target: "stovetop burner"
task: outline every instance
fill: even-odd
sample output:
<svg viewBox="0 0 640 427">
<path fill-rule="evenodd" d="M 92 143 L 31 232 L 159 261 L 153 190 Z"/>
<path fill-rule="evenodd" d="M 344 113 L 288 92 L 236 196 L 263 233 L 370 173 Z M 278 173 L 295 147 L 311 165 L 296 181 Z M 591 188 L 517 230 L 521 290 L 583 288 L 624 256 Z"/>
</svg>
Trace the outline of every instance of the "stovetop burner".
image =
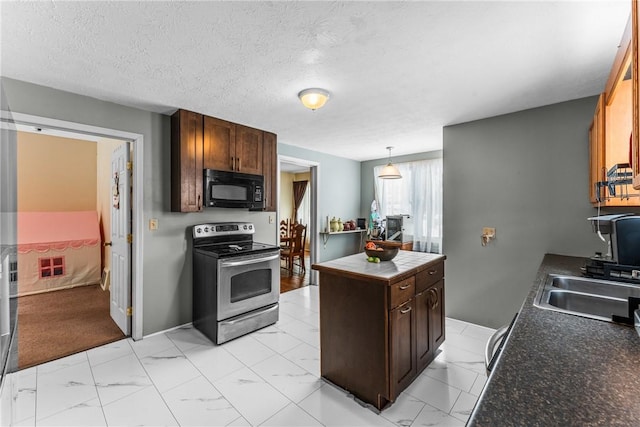
<svg viewBox="0 0 640 427">
<path fill-rule="evenodd" d="M 202 224 L 193 226 L 193 245 L 194 249 L 205 251 L 212 255 L 219 257 L 237 256 L 271 251 L 279 249 L 278 246 L 261 243 L 253 241 L 253 235 L 255 231 L 253 224 L 242 222 L 226 222 L 224 223 L 216 223 Z"/>
<path fill-rule="evenodd" d="M 197 249 L 212 253 L 220 256 L 237 255 L 241 255 L 249 253 L 255 253 L 273 250 L 279 247 L 256 242 L 246 242 L 244 243 L 239 243 L 227 244 L 227 243 L 203 246 L 197 247 Z"/>
</svg>

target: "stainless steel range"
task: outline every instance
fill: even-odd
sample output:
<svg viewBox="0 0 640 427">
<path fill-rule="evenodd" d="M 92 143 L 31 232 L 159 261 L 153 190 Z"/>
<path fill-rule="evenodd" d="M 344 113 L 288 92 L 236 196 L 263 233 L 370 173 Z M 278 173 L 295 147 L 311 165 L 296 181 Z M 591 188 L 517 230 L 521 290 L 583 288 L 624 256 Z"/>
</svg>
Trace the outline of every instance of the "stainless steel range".
<svg viewBox="0 0 640 427">
<path fill-rule="evenodd" d="M 279 247 L 253 241 L 254 225 L 246 222 L 206 223 L 193 226 L 193 325 L 215 343 L 220 344 L 274 323 L 278 320 L 278 302 L 280 290 L 279 255 Z"/>
</svg>

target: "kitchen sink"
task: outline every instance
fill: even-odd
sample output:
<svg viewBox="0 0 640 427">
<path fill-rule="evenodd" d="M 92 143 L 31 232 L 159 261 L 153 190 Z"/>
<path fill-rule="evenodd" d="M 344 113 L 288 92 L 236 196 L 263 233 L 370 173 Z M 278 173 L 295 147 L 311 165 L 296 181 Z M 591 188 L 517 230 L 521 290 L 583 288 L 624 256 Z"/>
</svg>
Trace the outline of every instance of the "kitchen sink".
<svg viewBox="0 0 640 427">
<path fill-rule="evenodd" d="M 629 317 L 629 297 L 640 297 L 640 285 L 563 275 L 548 275 L 544 285 L 539 289 L 534 303 L 535 307 L 612 322 L 612 316 Z"/>
</svg>

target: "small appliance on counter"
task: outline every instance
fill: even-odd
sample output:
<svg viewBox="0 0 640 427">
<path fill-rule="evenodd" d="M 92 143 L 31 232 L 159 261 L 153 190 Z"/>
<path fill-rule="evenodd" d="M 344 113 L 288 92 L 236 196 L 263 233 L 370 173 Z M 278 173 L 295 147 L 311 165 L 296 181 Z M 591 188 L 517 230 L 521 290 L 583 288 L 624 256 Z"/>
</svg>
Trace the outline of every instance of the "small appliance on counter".
<svg viewBox="0 0 640 427">
<path fill-rule="evenodd" d="M 413 241 L 413 221 L 410 215 L 393 215 L 386 217 L 386 232 L 387 236 L 386 240 L 404 243 L 411 242 Z"/>
<path fill-rule="evenodd" d="M 383 220 L 379 219 L 375 219 L 377 220 L 374 220 L 372 224 L 373 224 L 370 230 L 370 234 L 371 240 L 385 240 L 385 229 L 383 225 Z"/>
<path fill-rule="evenodd" d="M 603 255 L 599 253 L 592 257 L 585 267 L 584 272 L 586 276 L 613 280 L 640 283 L 640 216 L 629 214 L 616 214 L 614 215 L 605 215 L 588 218 L 592 223 L 593 230 L 607 245 L 607 253 Z"/>
</svg>

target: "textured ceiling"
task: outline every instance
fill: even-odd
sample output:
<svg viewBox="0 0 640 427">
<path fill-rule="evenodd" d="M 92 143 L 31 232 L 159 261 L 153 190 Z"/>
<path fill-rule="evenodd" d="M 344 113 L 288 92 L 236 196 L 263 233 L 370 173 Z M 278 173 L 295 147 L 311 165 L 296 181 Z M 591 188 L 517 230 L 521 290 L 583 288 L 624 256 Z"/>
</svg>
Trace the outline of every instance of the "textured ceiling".
<svg viewBox="0 0 640 427">
<path fill-rule="evenodd" d="M 386 146 L 395 146 L 392 156 L 441 149 L 443 126 L 601 93 L 630 11 L 630 0 L 608 1 L 386 2 L 0 2 L 1 46 L 0 75 L 165 114 L 183 108 L 274 132 L 280 142 L 358 160 L 387 157 Z M 307 87 L 323 87 L 333 94 L 325 108 L 314 112 L 301 106 L 296 93 Z"/>
</svg>

